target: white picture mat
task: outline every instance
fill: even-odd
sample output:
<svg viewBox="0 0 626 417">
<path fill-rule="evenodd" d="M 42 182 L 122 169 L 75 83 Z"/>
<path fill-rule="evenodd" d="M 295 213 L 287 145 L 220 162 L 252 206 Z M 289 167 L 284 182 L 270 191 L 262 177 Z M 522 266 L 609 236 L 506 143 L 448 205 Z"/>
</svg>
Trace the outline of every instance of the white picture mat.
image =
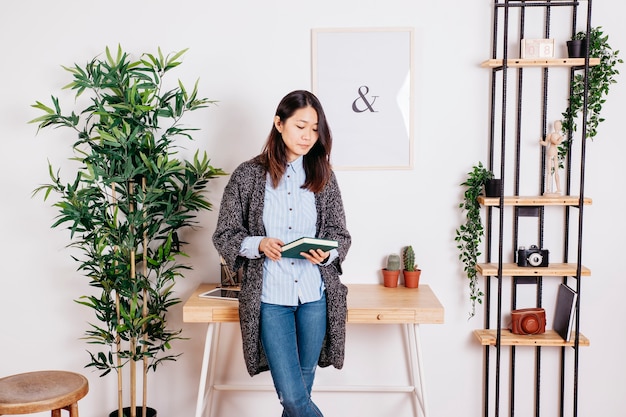
<svg viewBox="0 0 626 417">
<path fill-rule="evenodd" d="M 411 169 L 413 165 L 413 60 L 414 28 L 382 28 L 378 29 L 312 29 L 312 89 L 322 103 L 333 135 L 333 147 L 331 159 L 334 169 Z"/>
</svg>

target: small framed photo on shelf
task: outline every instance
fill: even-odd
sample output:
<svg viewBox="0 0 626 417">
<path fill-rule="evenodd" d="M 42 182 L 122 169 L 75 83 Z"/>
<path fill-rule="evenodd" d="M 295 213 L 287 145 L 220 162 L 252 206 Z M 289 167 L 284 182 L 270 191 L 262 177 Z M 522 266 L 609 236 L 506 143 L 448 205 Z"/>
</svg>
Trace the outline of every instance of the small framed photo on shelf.
<svg viewBox="0 0 626 417">
<path fill-rule="evenodd" d="M 527 59 L 554 58 L 554 39 L 521 39 L 520 58 Z"/>
</svg>

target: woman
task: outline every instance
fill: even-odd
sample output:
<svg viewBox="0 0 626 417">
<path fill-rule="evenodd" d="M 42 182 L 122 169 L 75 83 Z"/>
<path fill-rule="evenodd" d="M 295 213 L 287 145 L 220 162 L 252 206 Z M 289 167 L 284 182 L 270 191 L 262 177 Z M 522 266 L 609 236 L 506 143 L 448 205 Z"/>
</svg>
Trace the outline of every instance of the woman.
<svg viewBox="0 0 626 417">
<path fill-rule="evenodd" d="M 311 92 L 299 90 L 290 93 L 282 99 L 277 108 L 271 131 L 261 154 L 237 167 L 225 189 L 213 241 L 218 251 L 234 271 L 244 268 L 239 301 L 239 309 L 245 362 L 250 376 L 269 369 L 280 401 L 283 407 L 283 417 L 323 416 L 311 399 L 311 390 L 317 365 L 342 368 L 344 355 L 347 288 L 340 282 L 341 266 L 350 246 L 351 239 L 346 227 L 345 215 L 339 187 L 329 161 L 332 144 L 332 136 L 319 100 Z M 317 250 L 302 254 L 304 259 L 281 259 L 281 245 L 304 236 L 336 240 L 340 246 L 328 252 Z"/>
</svg>

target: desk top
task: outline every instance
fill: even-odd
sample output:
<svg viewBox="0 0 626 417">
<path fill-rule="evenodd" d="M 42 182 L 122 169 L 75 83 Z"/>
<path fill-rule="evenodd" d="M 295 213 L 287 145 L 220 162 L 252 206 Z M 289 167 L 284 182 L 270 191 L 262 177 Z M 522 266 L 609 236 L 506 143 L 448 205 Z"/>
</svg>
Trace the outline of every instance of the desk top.
<svg viewBox="0 0 626 417">
<path fill-rule="evenodd" d="M 347 284 L 348 290 L 348 306 L 347 323 L 373 324 L 377 323 L 432 324 L 440 324 L 444 322 L 444 309 L 434 293 L 428 285 L 420 284 L 419 288 L 413 289 L 400 286 L 396 288 L 388 288 L 378 284 Z M 230 322 L 239 322 L 238 302 L 234 300 L 224 300 L 205 298 L 200 298 L 199 294 L 216 287 L 216 284 L 201 284 L 183 305 L 183 321 L 191 323 Z"/>
</svg>

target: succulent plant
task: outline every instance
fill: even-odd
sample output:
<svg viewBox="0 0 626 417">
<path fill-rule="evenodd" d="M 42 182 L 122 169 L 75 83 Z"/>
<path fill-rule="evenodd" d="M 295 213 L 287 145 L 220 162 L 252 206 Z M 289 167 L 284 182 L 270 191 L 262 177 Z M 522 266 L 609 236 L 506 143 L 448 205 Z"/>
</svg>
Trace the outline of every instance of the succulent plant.
<svg viewBox="0 0 626 417">
<path fill-rule="evenodd" d="M 409 245 L 403 249 L 402 255 L 403 259 L 404 269 L 406 271 L 415 271 L 417 267 L 415 263 L 415 255 L 414 250 L 411 245 Z"/>
<path fill-rule="evenodd" d="M 389 254 L 387 258 L 387 262 L 386 269 L 392 271 L 399 271 L 400 269 L 400 259 L 399 255 L 395 254 Z"/>
</svg>

